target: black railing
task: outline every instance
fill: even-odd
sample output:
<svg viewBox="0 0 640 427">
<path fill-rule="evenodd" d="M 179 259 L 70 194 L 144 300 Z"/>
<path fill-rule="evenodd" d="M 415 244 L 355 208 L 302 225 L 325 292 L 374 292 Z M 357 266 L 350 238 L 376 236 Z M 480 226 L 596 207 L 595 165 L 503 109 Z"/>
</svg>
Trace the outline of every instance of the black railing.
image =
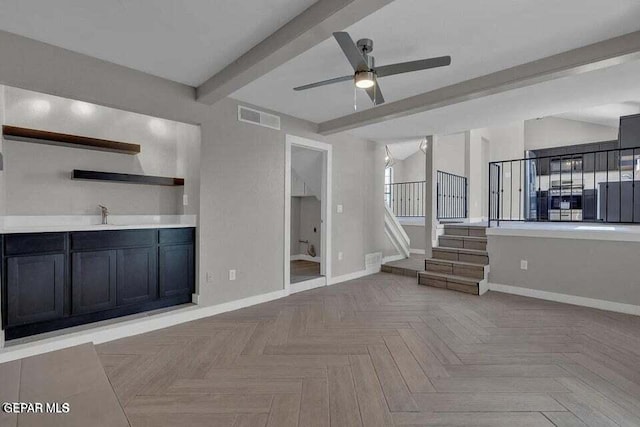
<svg viewBox="0 0 640 427">
<path fill-rule="evenodd" d="M 579 152 L 562 155 L 530 158 L 493 162 L 489 163 L 489 224 L 499 225 L 501 221 L 625 223 L 640 223 L 640 148 L 634 148 Z"/>
<path fill-rule="evenodd" d="M 467 218 L 468 209 L 467 184 L 467 178 L 465 177 L 441 171 L 437 171 L 437 219 L 441 220 L 456 219 L 462 219 Z"/>
<path fill-rule="evenodd" d="M 424 217 L 424 204 L 426 185 L 426 181 L 415 181 L 413 182 L 407 182 L 388 184 L 385 185 L 385 201 L 393 213 L 398 217 Z"/>
</svg>

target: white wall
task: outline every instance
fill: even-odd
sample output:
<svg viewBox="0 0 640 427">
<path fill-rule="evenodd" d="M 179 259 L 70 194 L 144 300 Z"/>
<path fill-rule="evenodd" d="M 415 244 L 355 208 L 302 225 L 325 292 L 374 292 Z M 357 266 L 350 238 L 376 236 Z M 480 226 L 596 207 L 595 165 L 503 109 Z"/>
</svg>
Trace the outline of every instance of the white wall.
<svg viewBox="0 0 640 427">
<path fill-rule="evenodd" d="M 482 198 L 488 198 L 489 186 L 488 179 L 484 179 L 481 175 L 488 174 L 488 170 L 480 163 L 486 160 L 482 153 L 484 143 L 488 145 L 488 162 L 518 159 L 524 158 L 524 122 L 516 122 L 507 125 L 496 127 L 477 129 L 470 131 L 469 138 L 469 145 L 471 149 L 470 169 L 474 171 L 470 184 L 470 198 L 471 212 L 470 217 L 476 217 L 480 211 L 482 217 L 488 216 L 487 204 Z M 501 177 L 507 185 L 503 194 L 503 217 L 511 215 L 515 220 L 524 213 L 523 203 L 520 197 L 518 185 L 512 186 L 508 184 L 513 176 L 514 183 L 518 181 L 518 176 L 523 177 L 525 172 L 517 167 L 517 163 L 512 170 L 508 162 L 502 169 L 503 176 Z"/>
<path fill-rule="evenodd" d="M 321 203 L 316 197 L 303 197 L 301 201 L 301 210 L 300 231 L 299 235 L 301 240 L 308 240 L 310 245 L 314 245 L 316 255 L 320 257 L 321 245 L 321 235 L 320 231 L 321 223 Z M 307 245 L 301 244 L 299 253 L 306 253 Z"/>
<path fill-rule="evenodd" d="M 403 160 L 397 160 L 393 166 L 394 176 L 394 182 L 406 182 L 425 181 L 425 155 L 420 149 L 416 152 Z"/>
<path fill-rule="evenodd" d="M 440 171 L 463 176 L 465 175 L 465 133 L 457 133 L 449 135 L 438 136 L 434 150 L 434 165 L 435 169 Z M 424 163 L 424 155 L 423 158 L 423 165 Z"/>
<path fill-rule="evenodd" d="M 166 120 L 10 87 L 5 87 L 4 124 L 15 126 L 140 144 L 142 150 L 138 155 L 104 152 L 7 140 L 4 143 L 6 206 L 6 215 L 98 214 L 98 204 L 106 205 L 112 214 L 173 214 L 198 212 L 200 131 L 197 126 Z M 71 180 L 70 176 L 73 169 L 179 177 L 185 178 L 186 187 L 171 187 Z M 188 194 L 189 206 L 183 209 L 182 194 Z"/>
<path fill-rule="evenodd" d="M 321 244 L 321 201 L 313 196 L 308 196 L 304 197 L 291 197 L 291 255 L 307 254 L 308 245 L 298 241 L 308 241 L 310 245 L 314 245 L 316 256 L 320 256 Z"/>
<path fill-rule="evenodd" d="M 370 142 L 345 134 L 326 137 L 316 134 L 316 125 L 282 115 L 282 131 L 277 131 L 237 121 L 237 102 L 227 98 L 212 106 L 196 102 L 193 88 L 8 33 L 0 32 L 0 83 L 177 121 L 201 125 L 202 144 L 201 149 L 200 202 L 198 238 L 200 303 L 206 305 L 220 303 L 283 289 L 284 275 L 284 168 L 285 134 L 289 133 L 333 144 L 333 205 L 344 204 L 344 213 L 333 215 L 333 275 L 337 276 L 364 270 L 364 254 L 382 250 L 384 243 L 383 202 L 383 149 Z M 228 282 L 228 269 L 237 268 L 237 281 Z M 211 283 L 205 280 L 207 272 L 213 273 Z M 345 258 L 338 262 L 337 255 L 341 250 Z"/>
<path fill-rule="evenodd" d="M 291 197 L 291 203 L 290 242 L 290 255 L 296 255 L 300 254 L 300 244 L 299 242 L 300 238 L 301 206 L 301 197 Z"/>
<path fill-rule="evenodd" d="M 524 122 L 524 136 L 525 150 L 531 150 L 581 144 L 604 141 L 617 140 L 618 136 L 618 128 L 579 121 L 553 117 L 545 117 L 547 118 L 528 120 Z"/>
</svg>

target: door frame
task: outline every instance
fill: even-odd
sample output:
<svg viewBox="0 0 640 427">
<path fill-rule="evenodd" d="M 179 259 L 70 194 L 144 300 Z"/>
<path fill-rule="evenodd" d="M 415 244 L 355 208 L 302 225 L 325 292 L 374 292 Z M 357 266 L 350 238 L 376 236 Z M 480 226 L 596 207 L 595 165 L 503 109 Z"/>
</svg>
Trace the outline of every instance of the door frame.
<svg viewBox="0 0 640 427">
<path fill-rule="evenodd" d="M 285 139 L 285 156 L 284 233 L 284 281 L 283 288 L 288 294 L 322 286 L 327 286 L 331 279 L 331 259 L 332 201 L 332 148 L 331 144 L 300 137 L 294 135 L 286 134 Z M 312 150 L 323 152 L 323 171 L 321 195 L 321 270 L 322 278 L 298 283 L 291 287 L 290 279 L 291 215 L 291 153 L 292 145 Z"/>
</svg>

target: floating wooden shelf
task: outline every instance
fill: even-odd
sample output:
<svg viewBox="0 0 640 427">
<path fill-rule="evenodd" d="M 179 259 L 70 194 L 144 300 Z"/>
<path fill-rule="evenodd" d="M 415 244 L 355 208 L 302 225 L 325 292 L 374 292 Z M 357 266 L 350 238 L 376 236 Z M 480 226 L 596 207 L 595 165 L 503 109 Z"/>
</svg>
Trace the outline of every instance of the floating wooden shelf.
<svg viewBox="0 0 640 427">
<path fill-rule="evenodd" d="M 3 134 L 4 138 L 10 140 L 62 146 L 102 151 L 114 152 L 135 155 L 141 153 L 140 145 L 95 138 L 82 136 L 59 133 L 40 130 L 3 125 Z"/>
<path fill-rule="evenodd" d="M 184 186 L 184 178 L 166 177 L 145 175 L 118 173 L 83 170 L 77 170 L 73 170 L 72 179 L 87 180 L 109 181 L 114 182 L 120 182 L 136 184 L 171 186 Z"/>
</svg>

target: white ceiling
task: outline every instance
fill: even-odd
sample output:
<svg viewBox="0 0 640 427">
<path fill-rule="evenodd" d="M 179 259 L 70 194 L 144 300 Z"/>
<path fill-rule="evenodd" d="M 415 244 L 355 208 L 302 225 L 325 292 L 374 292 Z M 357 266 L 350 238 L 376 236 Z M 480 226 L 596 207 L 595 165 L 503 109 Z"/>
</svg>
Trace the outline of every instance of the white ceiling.
<svg viewBox="0 0 640 427">
<path fill-rule="evenodd" d="M 315 0 L 89 0 L 1 0 L 0 5 L 0 29 L 172 80 L 194 86 L 198 85 L 233 61 L 314 3 Z"/>
<path fill-rule="evenodd" d="M 481 98 L 418 114 L 355 129 L 349 132 L 360 137 L 384 142 L 430 134 L 444 135 L 474 129 L 505 124 L 539 117 L 554 116 L 567 112 L 577 111 L 590 107 L 621 103 L 631 99 L 640 99 L 640 85 L 637 80 L 640 73 L 640 60 L 575 76 L 558 79 L 536 85 Z"/>
<path fill-rule="evenodd" d="M 394 159 L 399 160 L 403 160 L 418 152 L 422 138 L 414 138 L 407 140 L 393 140 L 385 141 Z"/>
<path fill-rule="evenodd" d="M 567 112 L 555 115 L 556 117 L 613 127 L 619 127 L 619 117 L 640 113 L 640 102 L 629 101 L 625 102 L 609 104 L 580 109 L 575 111 Z"/>
<path fill-rule="evenodd" d="M 516 65 L 637 30 L 639 29 L 640 3 L 636 0 L 532 0 L 396 0 L 347 29 L 355 40 L 365 37 L 374 39 L 374 55 L 378 65 L 449 54 L 452 56 L 452 66 L 444 68 L 423 71 L 380 79 L 381 88 L 388 103 L 397 100 Z M 347 82 L 296 93 L 291 89 L 298 85 L 352 73 L 351 68 L 334 40 L 329 39 L 241 89 L 231 96 L 243 101 L 316 122 L 320 122 L 353 113 L 354 84 Z M 371 108 L 371 103 L 363 92 L 359 90 L 358 109 Z"/>
</svg>

